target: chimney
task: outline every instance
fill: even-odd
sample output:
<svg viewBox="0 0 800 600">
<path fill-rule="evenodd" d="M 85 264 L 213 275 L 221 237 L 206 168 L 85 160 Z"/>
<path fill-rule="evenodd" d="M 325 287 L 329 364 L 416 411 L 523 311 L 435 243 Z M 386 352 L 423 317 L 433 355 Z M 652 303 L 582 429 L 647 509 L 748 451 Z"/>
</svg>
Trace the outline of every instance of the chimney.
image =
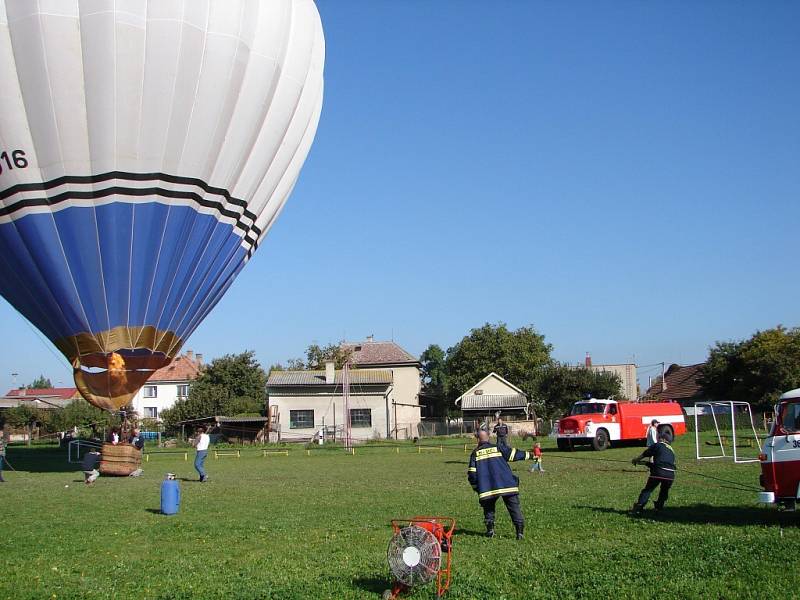
<svg viewBox="0 0 800 600">
<path fill-rule="evenodd" d="M 587 368 L 591 368 L 592 366 L 592 361 L 591 356 L 589 352 L 586 353 L 585 362 L 585 367 Z"/>
<path fill-rule="evenodd" d="M 366 341 L 369 342 L 374 342 L 374 335 L 370 334 L 372 335 L 367 336 Z"/>
<path fill-rule="evenodd" d="M 333 384 L 335 380 L 335 363 L 332 361 L 325 361 L 325 384 Z"/>
<path fill-rule="evenodd" d="M 193 351 L 191 350 L 187 350 L 185 353 L 186 357 L 191 360 L 193 356 Z"/>
<path fill-rule="evenodd" d="M 198 353 L 197 355 L 196 353 L 196 359 L 197 363 L 202 364 L 203 362 L 203 355 L 202 353 Z"/>
</svg>

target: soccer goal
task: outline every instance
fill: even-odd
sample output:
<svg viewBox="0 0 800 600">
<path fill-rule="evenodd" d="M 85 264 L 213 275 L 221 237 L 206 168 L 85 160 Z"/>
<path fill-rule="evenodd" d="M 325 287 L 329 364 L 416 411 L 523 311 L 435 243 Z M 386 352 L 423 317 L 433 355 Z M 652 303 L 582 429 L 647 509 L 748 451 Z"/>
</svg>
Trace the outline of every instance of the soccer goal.
<svg viewBox="0 0 800 600">
<path fill-rule="evenodd" d="M 710 401 L 694 403 L 694 415 L 696 454 L 697 460 L 708 459 L 733 458 L 734 463 L 745 463 L 758 462 L 761 449 L 761 443 L 754 423 L 752 411 L 749 403 L 740 401 Z M 703 453 L 704 448 L 708 448 L 707 453 Z"/>
</svg>

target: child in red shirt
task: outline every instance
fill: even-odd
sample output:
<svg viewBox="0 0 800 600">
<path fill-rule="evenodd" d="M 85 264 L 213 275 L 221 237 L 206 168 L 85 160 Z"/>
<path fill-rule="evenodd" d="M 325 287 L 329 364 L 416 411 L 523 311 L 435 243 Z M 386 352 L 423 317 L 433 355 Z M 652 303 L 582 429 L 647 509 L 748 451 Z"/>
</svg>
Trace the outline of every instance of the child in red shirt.
<svg viewBox="0 0 800 600">
<path fill-rule="evenodd" d="M 542 452 L 541 448 L 540 443 L 536 442 L 533 447 L 532 452 L 534 457 L 533 464 L 530 469 L 529 472 L 539 471 L 540 474 L 545 472 L 542 466 Z"/>
</svg>

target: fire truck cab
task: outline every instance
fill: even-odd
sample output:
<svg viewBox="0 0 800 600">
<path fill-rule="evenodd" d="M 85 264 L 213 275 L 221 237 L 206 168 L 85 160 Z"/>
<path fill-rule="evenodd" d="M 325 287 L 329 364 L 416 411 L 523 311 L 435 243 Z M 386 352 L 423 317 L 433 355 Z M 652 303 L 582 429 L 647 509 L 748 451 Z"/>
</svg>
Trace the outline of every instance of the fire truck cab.
<svg viewBox="0 0 800 600">
<path fill-rule="evenodd" d="M 785 393 L 781 396 L 775 409 L 775 421 L 768 436 L 763 445 L 762 452 L 759 457 L 761 465 L 760 485 L 766 490 L 760 494 L 759 500 L 766 503 L 777 503 L 795 509 L 800 498 L 800 388 Z"/>
<path fill-rule="evenodd" d="M 609 447 L 613 441 L 628 440 L 646 440 L 648 427 L 653 419 L 659 420 L 659 431 L 666 431 L 673 436 L 682 435 L 687 431 L 683 411 L 680 405 L 674 402 L 618 402 L 613 400 L 591 398 L 573 404 L 569 415 L 559 421 L 556 435 L 558 448 L 562 450 L 569 450 L 575 445 L 590 445 L 596 450 L 603 450 Z"/>
</svg>

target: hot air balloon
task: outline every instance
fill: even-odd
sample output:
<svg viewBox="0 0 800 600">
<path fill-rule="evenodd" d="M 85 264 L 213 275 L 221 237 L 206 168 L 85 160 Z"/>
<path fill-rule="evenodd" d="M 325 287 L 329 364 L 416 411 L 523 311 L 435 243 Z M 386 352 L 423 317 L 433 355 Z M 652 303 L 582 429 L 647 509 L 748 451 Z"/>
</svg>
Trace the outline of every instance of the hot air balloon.
<svg viewBox="0 0 800 600">
<path fill-rule="evenodd" d="M 314 0 L 0 0 L 0 294 L 62 351 L 73 367 L 76 385 L 88 402 L 111 411 L 127 405 L 153 371 L 168 364 L 233 282 L 274 222 L 295 184 L 315 134 L 321 110 L 323 87 L 324 37 Z"/>
</svg>

